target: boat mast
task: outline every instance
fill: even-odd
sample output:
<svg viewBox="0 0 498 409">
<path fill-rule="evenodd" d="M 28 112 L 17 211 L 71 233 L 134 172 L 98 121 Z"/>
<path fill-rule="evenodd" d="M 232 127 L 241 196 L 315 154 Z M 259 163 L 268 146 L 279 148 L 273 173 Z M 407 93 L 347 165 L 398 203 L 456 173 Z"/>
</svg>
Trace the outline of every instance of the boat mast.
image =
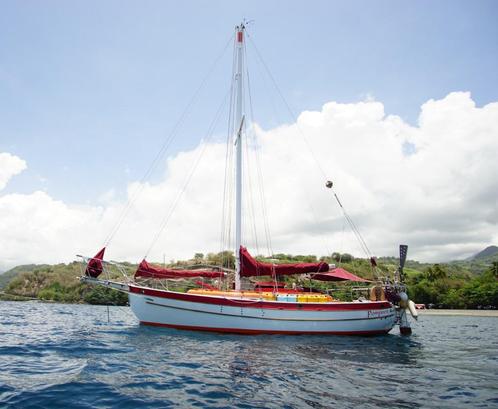
<svg viewBox="0 0 498 409">
<path fill-rule="evenodd" d="M 243 23 L 236 27 L 236 71 L 235 75 L 236 87 L 236 97 L 235 122 L 237 131 L 236 140 L 236 215 L 235 248 L 236 267 L 235 282 L 235 290 L 240 290 L 241 286 L 240 275 L 240 256 L 241 236 L 242 224 L 241 226 L 242 206 L 242 143 L 243 111 L 243 49 L 244 33 L 245 27 Z"/>
</svg>

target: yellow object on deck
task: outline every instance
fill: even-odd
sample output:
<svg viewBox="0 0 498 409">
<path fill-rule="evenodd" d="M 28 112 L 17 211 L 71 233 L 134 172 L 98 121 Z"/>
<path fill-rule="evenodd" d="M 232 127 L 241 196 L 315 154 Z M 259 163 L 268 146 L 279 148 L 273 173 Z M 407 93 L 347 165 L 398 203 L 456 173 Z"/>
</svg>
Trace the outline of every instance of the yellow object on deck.
<svg viewBox="0 0 498 409">
<path fill-rule="evenodd" d="M 320 294 L 313 293 L 309 294 L 308 295 L 308 300 L 307 302 L 321 303 L 325 302 L 329 302 L 333 301 L 332 297 L 328 295 L 324 294 Z"/>
<path fill-rule="evenodd" d="M 276 298 L 274 294 L 270 292 L 241 291 L 225 291 L 219 290 L 197 289 L 191 289 L 186 292 L 192 294 L 218 296 L 234 298 L 253 298 L 274 301 Z"/>
<path fill-rule="evenodd" d="M 293 302 L 304 303 L 321 303 L 334 301 L 332 297 L 326 294 L 314 293 L 304 293 L 277 295 L 271 292 L 241 291 L 227 291 L 219 290 L 197 289 L 191 289 L 186 292 L 192 294 L 216 296 L 235 298 L 242 298 L 261 299 L 269 301 Z"/>
<path fill-rule="evenodd" d="M 311 293 L 307 293 L 305 294 L 298 294 L 297 297 L 297 301 L 300 302 L 317 303 L 332 302 L 333 300 L 334 299 L 330 296 L 325 294 Z"/>
</svg>

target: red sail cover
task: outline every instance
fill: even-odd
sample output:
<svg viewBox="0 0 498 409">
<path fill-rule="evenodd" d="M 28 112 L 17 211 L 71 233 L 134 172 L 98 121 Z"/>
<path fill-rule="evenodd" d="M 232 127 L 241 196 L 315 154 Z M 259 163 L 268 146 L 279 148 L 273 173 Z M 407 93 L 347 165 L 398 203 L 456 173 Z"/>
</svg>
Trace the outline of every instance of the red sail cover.
<svg viewBox="0 0 498 409">
<path fill-rule="evenodd" d="M 141 277 L 144 278 L 167 279 L 194 278 L 192 277 L 219 278 L 225 274 L 222 272 L 218 272 L 198 270 L 178 270 L 162 268 L 154 266 L 150 264 L 144 259 L 140 264 L 134 276 L 137 278 Z"/>
<path fill-rule="evenodd" d="M 272 264 L 255 260 L 249 253 L 245 247 L 241 246 L 240 249 L 241 276 L 245 277 L 254 276 L 267 275 L 271 276 L 278 275 L 291 275 L 307 273 L 312 273 L 325 272 L 329 271 L 329 266 L 326 262 L 314 263 L 304 263 L 282 264 Z"/>
<path fill-rule="evenodd" d="M 102 273 L 103 269 L 102 261 L 104 256 L 105 248 L 104 246 L 88 263 L 87 266 L 85 273 L 86 276 L 90 276 L 91 277 L 96 278 Z"/>
<path fill-rule="evenodd" d="M 344 269 L 340 268 L 336 268 L 328 272 L 316 274 L 312 275 L 312 279 L 323 281 L 345 281 L 366 282 L 370 282 L 370 281 L 357 276 L 351 273 Z"/>
</svg>

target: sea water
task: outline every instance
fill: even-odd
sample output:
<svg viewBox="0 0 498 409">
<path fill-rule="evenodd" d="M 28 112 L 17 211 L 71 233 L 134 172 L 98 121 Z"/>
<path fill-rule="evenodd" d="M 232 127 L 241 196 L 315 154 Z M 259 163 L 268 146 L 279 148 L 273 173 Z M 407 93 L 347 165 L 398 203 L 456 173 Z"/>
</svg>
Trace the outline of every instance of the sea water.
<svg viewBox="0 0 498 409">
<path fill-rule="evenodd" d="M 498 408 L 498 318 L 423 316 L 413 326 L 413 336 L 401 337 L 396 327 L 390 335 L 374 337 L 308 336 L 244 336 L 195 332 L 140 326 L 128 307 L 109 307 L 109 320 L 107 308 L 100 306 L 51 304 L 31 302 L 0 302 L 0 407 L 29 408 L 157 408 L 180 407 L 259 408 L 493 408 Z"/>
</svg>

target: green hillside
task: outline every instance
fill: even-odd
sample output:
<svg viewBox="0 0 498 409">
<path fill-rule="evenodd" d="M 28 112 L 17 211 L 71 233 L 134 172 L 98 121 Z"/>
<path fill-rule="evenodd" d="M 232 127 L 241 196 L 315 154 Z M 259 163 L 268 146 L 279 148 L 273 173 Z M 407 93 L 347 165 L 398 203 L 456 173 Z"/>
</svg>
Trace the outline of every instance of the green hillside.
<svg viewBox="0 0 498 409">
<path fill-rule="evenodd" d="M 493 259 L 493 260 L 498 258 L 498 247 L 493 245 L 489 246 L 472 257 L 473 260 L 488 260 Z"/>
<path fill-rule="evenodd" d="M 493 261 L 497 254 L 487 255 L 483 258 L 439 264 L 431 264 L 408 260 L 405 267 L 405 273 L 410 297 L 417 303 L 433 304 L 441 308 L 477 308 L 481 306 L 498 306 L 498 261 Z M 19 266 L 1 275 L 1 289 L 5 293 L 0 296 L 4 299 L 16 299 L 16 297 L 26 297 L 49 301 L 79 303 L 124 305 L 127 301 L 127 295 L 110 289 L 80 284 L 78 277 L 82 274 L 81 264 L 75 262 L 68 264 L 46 265 L 31 265 Z M 301 262 L 314 262 L 320 260 L 339 266 L 359 276 L 371 280 L 375 278 L 368 259 L 356 258 L 348 254 L 335 253 L 330 256 L 318 258 L 314 255 L 274 254 L 270 260 L 258 255 L 258 259 L 278 263 Z M 194 263 L 220 265 L 224 259 L 228 266 L 233 268 L 234 262 L 233 254 L 225 252 L 216 254 L 210 253 L 205 256 L 199 252 L 190 260 L 172 262 L 171 266 L 177 267 Z M 310 284 L 317 289 L 336 289 L 343 299 L 352 299 L 351 287 L 357 284 L 351 283 L 335 283 L 314 281 Z M 397 267 L 399 262 L 397 258 L 383 257 L 378 259 L 379 275 L 390 275 Z M 284 277 L 289 284 L 296 281 L 298 285 L 309 286 L 310 280 L 299 281 L 300 278 Z M 124 263 L 130 275 L 135 271 L 136 265 Z M 121 279 L 120 275 L 116 270 L 110 278 Z"/>
<path fill-rule="evenodd" d="M 465 260 L 459 260 L 450 262 L 450 265 L 454 266 L 458 266 L 471 272 L 475 274 L 482 274 L 490 268 L 494 263 L 498 262 L 498 246 L 490 246 L 471 257 Z"/>
<path fill-rule="evenodd" d="M 44 265 L 19 266 L 3 274 L 11 278 L 8 284 L 3 287 L 2 299 L 17 299 L 17 297 L 23 297 L 34 298 L 47 301 L 74 303 L 106 304 L 115 305 L 124 305 L 128 302 L 126 294 L 100 287 L 95 287 L 81 284 L 78 279 L 81 274 L 81 264 L 76 262 L 68 264 Z"/>
<path fill-rule="evenodd" d="M 30 264 L 28 265 L 22 265 L 12 268 L 14 269 L 9 270 L 2 274 L 0 274 L 0 291 L 4 289 L 14 277 L 23 272 L 30 272 L 37 268 L 49 267 L 47 266 L 49 265 L 42 265 Z"/>
</svg>

